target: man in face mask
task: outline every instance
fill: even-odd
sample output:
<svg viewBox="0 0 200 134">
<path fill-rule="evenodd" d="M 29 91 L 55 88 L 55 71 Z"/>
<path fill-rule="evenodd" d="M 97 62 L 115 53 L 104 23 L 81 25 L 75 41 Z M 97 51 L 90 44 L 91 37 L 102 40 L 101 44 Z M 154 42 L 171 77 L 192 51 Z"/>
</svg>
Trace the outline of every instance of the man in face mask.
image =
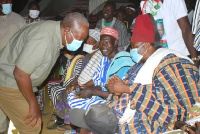
<svg viewBox="0 0 200 134">
<path fill-rule="evenodd" d="M 21 28 L 25 25 L 25 22 L 23 18 L 19 15 L 13 12 L 12 11 L 12 0 L 0 0 L 0 50 L 2 50 L 6 44 L 7 44 L 9 39 Z M 2 111 L 0 108 L 0 133 L 4 133 L 2 132 L 6 131 L 6 124 L 7 126 L 6 120 L 6 116 Z"/>
<path fill-rule="evenodd" d="M 16 12 L 12 12 L 12 0 L 0 0 L 0 32 L 1 30 L 0 35 L 0 51 L 5 45 L 6 47 L 6 45 L 8 41 L 12 36 L 15 33 L 21 28 L 25 25 L 25 21 L 22 16 L 19 16 L 21 15 L 14 13 Z"/>
<path fill-rule="evenodd" d="M 44 80 L 46 79 L 55 63 L 60 53 L 60 49 L 64 47 L 71 51 L 76 51 L 81 45 L 84 39 L 87 37 L 88 33 L 89 24 L 86 18 L 82 14 L 73 12 L 67 15 L 61 22 L 57 21 L 43 21 L 31 24 L 24 27 L 11 38 L 8 44 L 0 53 L 0 106 L 6 115 L 11 119 L 19 133 L 34 134 L 39 134 L 41 127 L 41 116 L 39 106 L 34 94 L 37 90 L 36 87 L 41 85 Z"/>
<path fill-rule="evenodd" d="M 40 12 L 40 8 L 39 4 L 35 1 L 31 1 L 28 5 L 28 8 L 29 12 L 28 16 L 24 17 L 27 24 L 34 22 L 41 21 L 40 17 L 39 16 Z"/>
</svg>

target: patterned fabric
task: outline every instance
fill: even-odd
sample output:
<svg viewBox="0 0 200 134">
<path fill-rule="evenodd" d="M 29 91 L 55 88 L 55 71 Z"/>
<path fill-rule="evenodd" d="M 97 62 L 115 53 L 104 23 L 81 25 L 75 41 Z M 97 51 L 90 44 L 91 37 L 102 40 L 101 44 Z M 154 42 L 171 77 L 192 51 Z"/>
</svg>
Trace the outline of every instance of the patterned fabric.
<svg viewBox="0 0 200 134">
<path fill-rule="evenodd" d="M 119 134 L 124 134 L 124 133 L 128 134 L 131 133 L 138 134 L 143 133 L 147 133 L 146 129 L 144 125 L 144 122 L 147 122 L 147 118 L 145 114 L 138 111 L 137 111 L 132 120 L 130 124 L 125 124 L 119 125 L 120 129 Z M 112 107 L 118 119 L 120 119 L 123 115 L 126 109 L 129 102 L 129 94 L 125 94 L 125 93 L 120 96 L 120 97 L 115 95 L 111 95 L 111 99 L 109 100 L 108 100 L 107 104 L 111 107 Z M 142 66 L 144 64 L 135 64 L 128 72 L 126 76 L 126 79 L 129 80 L 128 86 L 132 85 L 133 82 L 138 72 Z"/>
<path fill-rule="evenodd" d="M 43 89 L 39 89 L 38 92 L 35 93 L 36 98 L 40 107 L 41 112 L 44 108 L 44 102 L 43 97 L 44 89 L 42 88 Z"/>
<path fill-rule="evenodd" d="M 89 36 L 93 38 L 98 42 L 100 41 L 100 30 L 96 28 L 94 29 L 89 29 Z"/>
<path fill-rule="evenodd" d="M 58 91 L 61 87 L 60 84 L 64 82 L 65 78 L 65 76 L 66 72 L 64 72 L 64 75 L 63 75 L 61 80 L 52 80 L 48 82 L 48 87 L 47 88 L 49 97 L 52 101 L 52 94 L 54 93 L 51 93 L 51 88 L 55 88 L 56 86 L 60 86 L 60 88 L 58 88 Z M 71 60 L 67 59 L 67 61 L 65 67 L 64 67 L 66 71 L 67 69 L 68 69 L 71 63 Z"/>
<path fill-rule="evenodd" d="M 104 27 L 101 31 L 100 36 L 103 35 L 109 35 L 113 37 L 117 40 L 118 40 L 119 35 L 118 31 L 110 27 Z"/>
<path fill-rule="evenodd" d="M 57 84 L 55 85 L 48 85 L 48 89 L 50 94 L 50 96 L 49 96 L 52 101 L 54 106 L 55 106 L 58 95 L 62 92 L 61 91 L 65 90 L 68 85 L 80 74 L 81 69 L 82 65 L 82 61 L 83 57 L 81 59 L 80 57 L 77 61 L 75 57 L 70 61 L 73 62 L 74 58 L 77 62 L 75 64 L 73 70 L 72 69 L 73 73 L 73 74 L 66 82 L 65 79 L 68 72 L 64 74 L 66 75 L 64 75 L 62 80 L 64 82 L 62 83 L 58 83 L 60 84 L 54 83 L 51 84 Z M 71 66 L 71 63 L 70 64 Z"/>
<path fill-rule="evenodd" d="M 126 27 L 124 23 L 114 17 L 111 25 L 109 26 L 115 29 L 119 32 L 119 38 L 118 47 L 124 47 L 124 50 L 126 50 L 126 49 L 130 43 L 130 34 L 128 32 Z M 105 27 L 104 24 L 105 19 L 102 19 L 98 21 L 96 25 L 96 28 L 100 29 L 100 30 Z"/>
<path fill-rule="evenodd" d="M 91 58 L 88 63 L 82 71 L 78 78 L 78 83 L 83 84 L 84 84 L 89 81 L 92 80 L 94 72 L 96 71 L 101 60 L 103 56 L 102 55 L 102 54 L 100 50 L 98 50 Z"/>
<path fill-rule="evenodd" d="M 55 114 L 61 118 L 64 119 L 64 123 L 68 124 L 70 123 L 69 120 L 69 110 L 71 109 L 68 104 L 67 101 L 67 96 L 68 98 L 67 91 L 68 90 L 62 90 L 58 96 L 54 104 L 55 104 L 54 107 L 55 105 L 55 110 L 54 114 Z M 83 58 L 82 62 L 83 60 L 83 63 L 81 69 L 82 71 L 83 69 L 87 64 L 89 61 L 89 55 L 87 55 Z"/>
<path fill-rule="evenodd" d="M 105 85 L 107 82 L 108 78 L 111 78 L 115 73 L 119 78 L 123 79 L 123 78 L 126 74 L 132 65 L 134 64 L 132 60 L 131 59 L 130 54 L 126 52 L 119 52 L 119 53 L 115 55 L 115 57 L 111 60 L 110 61 L 107 57 L 103 57 L 96 72 L 94 73 L 93 80 L 95 86 L 100 86 L 102 87 L 102 91 L 108 91 L 106 87 L 105 89 Z M 71 93 L 68 98 L 68 102 L 71 108 L 79 108 L 87 110 L 91 105 L 95 104 L 106 103 L 106 100 L 105 100 L 98 96 L 92 96 L 91 98 L 85 99 L 78 99 L 74 98 L 74 93 Z M 116 72 L 110 74 L 109 77 L 106 77 L 106 76 L 108 72 L 113 72 L 110 70 L 114 70 L 115 68 Z M 123 61 L 124 59 L 124 63 L 122 63 L 122 59 Z M 121 65 L 118 64 L 120 64 L 121 62 Z M 123 72 L 125 73 L 122 73 Z"/>
<path fill-rule="evenodd" d="M 74 74 L 73 75 L 74 71 L 74 68 L 78 60 L 84 58 L 84 56 L 82 55 L 76 55 L 78 56 L 74 57 L 68 69 L 66 74 L 65 81 L 64 82 L 68 81 Z"/>
<path fill-rule="evenodd" d="M 199 50 L 200 52 L 200 0 L 197 0 L 196 3 L 195 10 L 193 16 L 192 31 L 193 34 L 195 34 L 194 41 L 194 46 L 198 52 Z"/>
<path fill-rule="evenodd" d="M 130 87 L 131 92 L 130 97 L 131 104 L 131 108 L 135 109 L 143 114 L 149 116 L 142 119 L 149 119 L 144 125 L 146 128 L 146 133 L 151 132 L 149 133 L 153 133 L 165 132 L 164 127 L 165 125 L 169 126 L 167 130 L 172 130 L 174 126 L 173 126 L 172 122 L 177 120 L 177 115 L 181 115 L 181 121 L 185 121 L 188 113 L 191 112 L 192 107 L 195 103 L 200 94 L 199 83 L 199 74 L 198 70 L 192 63 L 185 59 L 177 57 L 173 54 L 169 54 L 164 58 L 156 68 L 154 72 L 152 84 L 148 85 L 142 85 L 139 83 L 132 83 Z M 128 125 L 128 126 L 132 125 L 134 129 L 133 119 Z"/>
<path fill-rule="evenodd" d="M 95 86 L 100 86 L 102 87 L 102 91 L 108 91 L 104 86 L 106 83 L 106 77 L 107 71 L 110 65 L 111 61 L 112 60 L 110 60 L 106 57 L 104 56 L 101 61 L 97 70 L 94 74 L 93 77 L 93 81 Z"/>
<path fill-rule="evenodd" d="M 35 22 L 42 21 L 38 16 L 38 18 L 33 20 L 31 19 L 27 16 L 24 17 L 26 24 L 31 24 L 29 23 Z"/>
</svg>

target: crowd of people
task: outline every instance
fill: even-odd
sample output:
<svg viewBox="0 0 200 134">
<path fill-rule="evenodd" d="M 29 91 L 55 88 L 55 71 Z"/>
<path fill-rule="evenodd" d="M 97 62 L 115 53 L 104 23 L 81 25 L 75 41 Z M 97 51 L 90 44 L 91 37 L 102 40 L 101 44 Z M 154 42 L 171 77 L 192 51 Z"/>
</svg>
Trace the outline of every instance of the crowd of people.
<svg viewBox="0 0 200 134">
<path fill-rule="evenodd" d="M 200 31 L 199 22 L 200 18 L 199 7 L 199 0 L 197 0 L 194 11 L 193 20 L 189 22 L 186 4 L 184 0 L 141 0 L 140 7 L 134 5 L 130 5 L 116 9 L 116 3 L 112 1 L 107 1 L 104 6 L 102 12 L 103 18 L 98 21 L 95 29 L 90 29 L 88 20 L 83 14 L 75 11 L 66 15 L 62 21 L 43 20 L 39 17 L 40 11 L 40 7 L 38 3 L 33 1 L 28 4 L 29 15 L 23 17 L 16 13 L 12 12 L 12 0 L 0 0 L 0 134 L 4 134 L 7 128 L 7 117 L 13 122 L 20 134 L 39 134 L 41 131 L 42 123 L 41 112 L 44 108 L 43 89 L 41 85 L 49 75 L 59 56 L 61 61 L 60 68 L 60 74 L 62 78 L 55 81 L 49 81 L 47 85 L 48 93 L 50 99 L 53 105 L 53 113 L 55 120 L 50 120 L 47 125 L 47 129 L 57 129 L 67 134 L 71 133 L 90 134 L 136 134 L 167 133 L 177 129 L 193 134 L 200 134 L 200 88 L 199 65 L 198 51 L 200 47 L 199 36 Z M 188 124 L 191 117 L 197 121 L 196 123 Z"/>
</svg>

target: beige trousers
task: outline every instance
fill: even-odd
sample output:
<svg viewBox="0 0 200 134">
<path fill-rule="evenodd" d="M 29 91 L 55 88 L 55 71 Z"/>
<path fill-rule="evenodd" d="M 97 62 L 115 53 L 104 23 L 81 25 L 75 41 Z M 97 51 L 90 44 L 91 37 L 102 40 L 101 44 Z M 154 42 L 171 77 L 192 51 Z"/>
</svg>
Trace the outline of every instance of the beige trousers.
<svg viewBox="0 0 200 134">
<path fill-rule="evenodd" d="M 28 114 L 29 110 L 29 106 L 27 102 L 24 97 L 19 90 L 17 90 L 10 88 L 0 87 L 0 107 L 8 117 L 13 123 L 20 134 L 39 134 L 40 130 L 41 132 L 41 127 L 38 122 L 34 127 L 29 126 L 31 125 L 25 125 L 24 117 Z"/>
<path fill-rule="evenodd" d="M 0 133 L 2 133 L 6 131 L 7 127 L 7 117 L 4 112 L 3 112 L 1 108 L 0 109 Z"/>
</svg>

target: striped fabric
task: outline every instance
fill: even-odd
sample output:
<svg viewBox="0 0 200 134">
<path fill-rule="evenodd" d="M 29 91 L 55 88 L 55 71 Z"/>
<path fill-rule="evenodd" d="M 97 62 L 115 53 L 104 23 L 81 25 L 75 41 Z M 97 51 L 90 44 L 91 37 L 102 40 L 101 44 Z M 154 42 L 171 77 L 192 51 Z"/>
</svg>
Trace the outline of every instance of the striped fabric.
<svg viewBox="0 0 200 134">
<path fill-rule="evenodd" d="M 165 57 L 155 69 L 153 77 L 153 81 L 151 85 L 132 84 L 130 87 L 131 92 L 130 96 L 131 106 L 134 110 L 134 108 L 149 117 L 144 117 L 144 119 L 148 118 L 148 123 L 144 124 L 150 133 L 158 133 L 161 131 L 165 131 L 163 127 L 169 123 L 167 130 L 172 130 L 174 126 L 171 122 L 177 120 L 177 115 L 181 115 L 181 121 L 185 121 L 188 113 L 191 112 L 191 108 L 195 103 L 200 94 L 199 85 L 200 87 L 199 78 L 199 74 L 198 70 L 192 63 L 185 59 L 176 57 L 174 54 L 170 54 Z M 127 125 L 131 125 L 133 129 L 135 127 L 132 121 Z"/>
<path fill-rule="evenodd" d="M 69 105 L 71 108 L 71 109 L 76 108 L 84 109 L 87 110 L 91 105 L 98 104 L 106 103 L 106 100 L 105 100 L 100 97 L 96 96 L 92 96 L 91 98 L 81 99 L 74 98 L 75 94 L 74 93 L 70 93 L 67 98 L 67 101 Z"/>
<path fill-rule="evenodd" d="M 115 55 L 115 57 L 111 60 L 104 56 L 99 64 L 97 71 L 94 73 L 93 80 L 95 86 L 100 86 L 102 87 L 102 91 L 109 91 L 104 86 L 107 82 L 108 78 L 112 77 L 113 75 L 113 73 L 111 73 L 106 79 L 107 72 L 108 74 L 110 69 L 111 70 L 116 70 L 116 72 L 114 72 L 119 78 L 123 79 L 126 74 L 132 65 L 134 64 L 132 60 L 131 59 L 130 54 L 126 52 L 119 52 L 119 53 Z M 67 98 L 69 106 L 73 109 L 74 108 L 88 109 L 91 105 L 95 104 L 106 103 L 106 100 L 103 99 L 97 96 L 92 96 L 91 98 L 85 99 L 78 99 L 74 98 L 74 93 L 71 93 Z M 122 64 L 122 59 L 125 62 L 123 63 Z M 124 73 L 120 72 L 123 71 Z M 111 72 L 113 71 L 110 71 Z"/>
<path fill-rule="evenodd" d="M 84 84 L 89 81 L 92 80 L 94 72 L 96 71 L 101 60 L 103 56 L 102 55 L 101 51 L 99 49 L 91 58 L 89 61 L 89 62 L 86 66 L 81 73 L 78 78 L 78 83 L 83 84 Z"/>
<path fill-rule="evenodd" d="M 81 58 L 79 58 L 75 64 L 73 71 L 74 71 L 73 74 L 73 76 L 66 81 L 65 80 L 66 74 L 67 74 L 66 72 L 62 79 L 63 84 L 60 85 L 60 83 L 54 83 L 48 84 L 48 86 L 49 96 L 52 101 L 54 105 L 55 106 L 57 98 L 61 91 L 65 90 L 68 85 L 78 76 L 79 76 L 81 69 L 82 65 L 82 61 L 83 57 Z M 73 58 L 72 62 L 74 60 Z M 71 65 L 71 62 L 70 63 Z"/>
<path fill-rule="evenodd" d="M 75 94 L 74 93 L 70 93 L 68 96 L 67 101 L 72 110 L 74 108 L 79 108 L 87 110 L 91 105 L 96 104 L 107 103 L 105 102 L 107 101 L 102 98 L 98 96 L 93 96 L 90 98 L 84 99 L 80 99 L 74 98 Z M 95 86 L 100 86 L 102 87 L 102 91 L 107 91 L 107 90 L 104 86 L 106 83 L 106 76 L 107 70 L 110 65 L 111 61 L 109 62 L 108 63 L 109 59 L 107 57 L 103 57 L 97 69 L 94 73 L 93 80 Z"/>
<path fill-rule="evenodd" d="M 104 89 L 101 90 L 105 91 L 109 91 L 103 86 L 106 84 L 106 77 L 107 71 L 109 67 L 111 62 L 108 58 L 104 56 L 101 61 L 98 68 L 97 67 L 97 71 L 94 73 L 93 77 L 93 81 L 95 86 L 100 86 Z"/>
<path fill-rule="evenodd" d="M 113 18 L 113 22 L 115 20 L 114 24 L 112 24 L 114 25 L 109 27 L 111 27 L 117 30 L 118 30 L 119 34 L 119 38 L 118 47 L 120 47 L 124 46 L 126 49 L 127 47 L 130 43 L 130 35 L 127 31 L 127 29 L 124 23 L 123 23 L 119 20 L 115 18 L 114 20 Z M 98 21 L 96 25 L 96 29 L 97 28 L 101 30 L 104 26 L 105 28 L 104 24 L 104 21 L 106 20 L 102 19 Z"/>
<path fill-rule="evenodd" d="M 195 36 L 194 39 L 194 46 L 198 52 L 199 50 L 200 52 L 200 0 L 197 0 L 196 3 L 195 10 L 193 16 L 192 28 L 192 32 Z"/>
</svg>

